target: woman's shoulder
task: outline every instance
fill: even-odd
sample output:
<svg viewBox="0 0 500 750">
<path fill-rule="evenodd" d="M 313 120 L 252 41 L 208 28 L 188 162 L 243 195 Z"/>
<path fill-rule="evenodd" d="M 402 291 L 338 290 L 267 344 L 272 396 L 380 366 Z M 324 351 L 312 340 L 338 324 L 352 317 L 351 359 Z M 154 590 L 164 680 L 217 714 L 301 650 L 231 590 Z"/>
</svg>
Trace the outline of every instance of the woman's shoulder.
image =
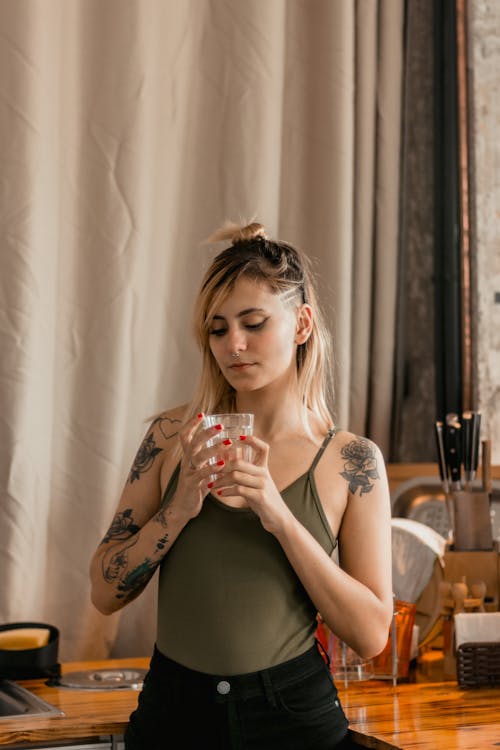
<svg viewBox="0 0 500 750">
<path fill-rule="evenodd" d="M 345 480 L 351 493 L 355 493 L 359 490 L 361 495 L 371 489 L 374 483 L 385 476 L 385 468 L 383 455 L 379 447 L 373 440 L 346 430 L 339 430 L 335 435 L 335 439 L 331 441 L 332 457 L 341 477 Z"/>
<path fill-rule="evenodd" d="M 358 455 L 370 453 L 380 455 L 380 449 L 376 443 L 370 439 L 347 430 L 337 429 L 334 434 L 334 438 L 331 442 L 333 449 L 345 455 Z"/>
<path fill-rule="evenodd" d="M 370 462 L 383 462 L 382 454 L 378 446 L 371 439 L 359 435 L 348 430 L 340 429 L 332 429 L 330 432 L 330 437 L 323 454 L 325 458 L 319 462 L 324 468 L 329 467 L 330 471 L 337 472 L 342 474 L 346 465 L 366 466 Z"/>
<path fill-rule="evenodd" d="M 325 451 L 330 460 L 323 463 L 328 463 L 333 471 L 338 471 L 346 480 L 348 474 L 354 471 L 376 471 L 376 467 L 381 467 L 385 464 L 381 450 L 373 440 L 355 433 L 348 430 L 339 429 L 336 430 Z"/>
</svg>

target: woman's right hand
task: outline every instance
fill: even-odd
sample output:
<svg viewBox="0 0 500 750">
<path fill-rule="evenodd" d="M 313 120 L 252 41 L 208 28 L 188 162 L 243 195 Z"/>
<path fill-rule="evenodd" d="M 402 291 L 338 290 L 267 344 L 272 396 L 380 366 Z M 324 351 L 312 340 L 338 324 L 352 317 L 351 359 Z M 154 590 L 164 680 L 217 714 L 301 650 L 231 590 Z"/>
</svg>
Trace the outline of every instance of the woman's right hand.
<svg viewBox="0 0 500 750">
<path fill-rule="evenodd" d="M 179 432 L 179 437 L 183 454 L 177 488 L 172 501 L 177 506 L 177 510 L 186 514 L 189 519 L 195 517 L 200 513 L 204 499 L 209 492 L 213 484 L 214 476 L 221 472 L 225 464 L 223 456 L 232 441 L 222 441 L 211 447 L 207 447 L 207 442 L 221 431 L 223 425 L 218 425 L 203 430 L 202 423 L 204 414 L 200 414 L 188 421 Z M 207 463 L 212 458 L 218 458 L 215 463 Z"/>
</svg>

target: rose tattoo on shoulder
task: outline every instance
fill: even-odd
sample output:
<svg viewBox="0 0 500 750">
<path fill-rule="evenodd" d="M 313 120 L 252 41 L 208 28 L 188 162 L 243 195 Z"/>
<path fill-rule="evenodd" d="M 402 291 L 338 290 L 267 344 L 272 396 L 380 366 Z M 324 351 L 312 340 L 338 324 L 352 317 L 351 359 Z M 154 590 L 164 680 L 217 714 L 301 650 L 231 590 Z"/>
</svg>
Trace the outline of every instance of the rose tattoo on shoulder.
<svg viewBox="0 0 500 750">
<path fill-rule="evenodd" d="M 368 493 L 372 490 L 374 480 L 379 478 L 375 453 L 371 443 L 367 440 L 362 438 L 355 438 L 341 449 L 341 455 L 345 460 L 344 467 L 344 471 L 340 472 L 342 477 L 349 483 L 349 490 L 353 495 L 359 490 L 360 496 Z"/>
</svg>

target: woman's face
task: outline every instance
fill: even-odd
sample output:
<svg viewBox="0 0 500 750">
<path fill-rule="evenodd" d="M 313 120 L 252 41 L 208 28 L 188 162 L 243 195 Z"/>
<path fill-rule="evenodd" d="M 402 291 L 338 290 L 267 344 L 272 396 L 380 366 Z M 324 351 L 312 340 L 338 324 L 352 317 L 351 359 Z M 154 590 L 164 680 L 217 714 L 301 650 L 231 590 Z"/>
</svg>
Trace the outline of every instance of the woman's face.
<svg viewBox="0 0 500 750">
<path fill-rule="evenodd" d="M 303 342 L 299 331 L 302 314 L 289 304 L 284 304 L 279 295 L 273 294 L 265 284 L 243 277 L 237 282 L 228 297 L 215 312 L 209 324 L 209 343 L 211 351 L 228 383 L 238 392 L 257 390 L 280 381 L 287 382 L 296 368 L 296 345 Z"/>
</svg>

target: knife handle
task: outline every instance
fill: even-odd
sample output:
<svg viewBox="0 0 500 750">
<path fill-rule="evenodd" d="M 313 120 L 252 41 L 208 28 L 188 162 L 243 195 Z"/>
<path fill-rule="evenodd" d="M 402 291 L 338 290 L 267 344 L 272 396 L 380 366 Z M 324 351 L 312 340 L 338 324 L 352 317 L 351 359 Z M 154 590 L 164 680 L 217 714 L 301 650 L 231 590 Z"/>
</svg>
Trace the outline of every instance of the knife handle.
<svg viewBox="0 0 500 750">
<path fill-rule="evenodd" d="M 473 412 L 472 435 L 472 456 L 471 477 L 472 481 L 475 478 L 478 466 L 479 460 L 480 429 L 481 423 L 481 412 Z"/>
<path fill-rule="evenodd" d="M 491 440 L 487 439 L 481 441 L 482 451 L 482 483 L 483 491 L 490 495 L 492 491 L 492 479 L 491 456 Z"/>
<path fill-rule="evenodd" d="M 443 423 L 440 421 L 435 421 L 435 433 L 437 453 L 439 473 L 445 494 L 448 494 L 449 490 L 448 476 L 445 455 L 443 431 Z"/>
<path fill-rule="evenodd" d="M 472 412 L 468 411 L 463 413 L 461 422 L 462 426 L 462 458 L 464 469 L 464 473 L 466 484 L 470 484 L 471 479 L 472 459 L 473 459 L 472 452 L 472 436 L 473 416 Z"/>
<path fill-rule="evenodd" d="M 457 490 L 461 489 L 461 472 L 460 468 L 461 462 L 460 448 L 461 438 L 461 426 L 459 422 L 451 424 L 447 424 L 446 443 L 447 465 L 448 463 L 450 477 L 455 489 Z"/>
</svg>

